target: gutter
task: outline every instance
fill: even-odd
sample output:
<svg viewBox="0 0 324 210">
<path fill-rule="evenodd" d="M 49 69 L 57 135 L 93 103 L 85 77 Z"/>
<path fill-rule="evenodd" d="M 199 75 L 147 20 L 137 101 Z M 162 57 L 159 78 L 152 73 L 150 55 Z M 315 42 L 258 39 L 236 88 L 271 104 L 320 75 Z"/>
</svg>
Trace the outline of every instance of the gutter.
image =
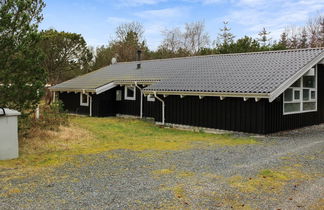
<svg viewBox="0 0 324 210">
<path fill-rule="evenodd" d="M 159 100 L 162 104 L 162 125 L 166 124 L 165 123 L 165 103 L 162 99 L 157 96 L 156 91 L 152 92 L 154 93 L 154 97 Z"/>
<path fill-rule="evenodd" d="M 158 91 L 148 90 L 144 90 L 144 95 L 152 94 L 157 93 L 161 95 L 164 95 L 165 97 L 169 95 L 180 95 L 181 97 L 188 96 L 198 96 L 201 98 L 208 96 L 220 97 L 221 99 L 222 100 L 228 97 L 231 98 L 229 97 L 243 98 L 245 101 L 249 99 L 255 99 L 256 102 L 263 98 L 265 99 L 269 99 L 270 97 L 270 93 L 259 93 L 254 94 L 230 93 L 210 92 L 199 92 L 179 91 Z"/>
<path fill-rule="evenodd" d="M 136 81 L 135 80 L 135 85 L 140 91 L 140 97 L 141 95 L 140 100 L 140 118 L 144 117 L 143 116 L 143 89 L 138 86 Z"/>
</svg>

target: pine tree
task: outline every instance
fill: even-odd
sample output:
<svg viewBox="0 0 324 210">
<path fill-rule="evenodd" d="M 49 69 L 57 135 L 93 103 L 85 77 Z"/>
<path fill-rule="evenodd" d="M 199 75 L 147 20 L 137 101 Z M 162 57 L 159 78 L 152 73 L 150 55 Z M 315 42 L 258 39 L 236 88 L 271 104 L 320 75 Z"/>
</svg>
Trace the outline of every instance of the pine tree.
<svg viewBox="0 0 324 210">
<path fill-rule="evenodd" d="M 228 27 L 228 21 L 224 21 L 223 24 L 224 24 L 223 28 L 220 29 L 221 33 L 218 34 L 218 39 L 222 41 L 221 45 L 226 46 L 227 46 L 232 43 L 233 43 L 233 40 L 235 36 L 230 32 L 231 30 L 232 29 Z"/>
<path fill-rule="evenodd" d="M 270 31 L 269 33 L 264 27 L 262 30 L 263 31 L 261 31 L 257 34 L 261 37 L 258 40 L 264 48 L 265 47 L 267 46 L 271 43 L 269 43 L 271 39 L 272 38 L 267 37 L 270 35 Z"/>
<path fill-rule="evenodd" d="M 280 35 L 280 39 L 279 44 L 280 45 L 285 48 L 289 47 L 288 46 L 288 34 L 285 32 L 284 32 Z"/>
<path fill-rule="evenodd" d="M 298 48 L 307 48 L 308 46 L 308 37 L 307 32 L 304 26 L 301 32 L 299 40 L 299 44 Z"/>
<path fill-rule="evenodd" d="M 228 22 L 226 21 L 223 22 L 224 26 L 220 30 L 221 33 L 218 34 L 216 47 L 218 52 L 223 53 L 228 53 L 232 50 L 230 50 L 230 45 L 235 41 L 233 40 L 235 36 L 230 32 L 231 30 L 232 29 L 228 27 Z"/>
</svg>

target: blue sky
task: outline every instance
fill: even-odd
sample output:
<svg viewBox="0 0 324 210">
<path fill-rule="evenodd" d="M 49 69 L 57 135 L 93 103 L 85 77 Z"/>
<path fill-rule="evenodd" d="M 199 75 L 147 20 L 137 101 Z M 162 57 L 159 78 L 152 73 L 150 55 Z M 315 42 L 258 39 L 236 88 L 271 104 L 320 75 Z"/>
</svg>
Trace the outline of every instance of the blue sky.
<svg viewBox="0 0 324 210">
<path fill-rule="evenodd" d="M 270 31 L 273 39 L 277 39 L 282 31 L 288 26 L 299 26 L 305 24 L 309 17 L 319 14 L 323 14 L 324 8 L 323 0 L 177 0 L 81 0 L 44 0 L 47 6 L 44 10 L 44 19 L 40 27 L 42 29 L 54 28 L 61 31 L 73 32 L 82 34 L 89 45 L 96 46 L 107 44 L 109 40 L 113 39 L 116 26 L 120 24 L 133 21 L 137 21 L 143 24 L 145 29 L 145 38 L 148 44 L 151 49 L 156 49 L 162 40 L 161 31 L 177 27 L 182 28 L 186 22 L 200 21 L 204 21 L 211 40 L 215 40 L 224 20 L 229 21 L 233 33 L 238 37 L 245 35 L 256 37 L 258 32 L 264 27 Z"/>
</svg>

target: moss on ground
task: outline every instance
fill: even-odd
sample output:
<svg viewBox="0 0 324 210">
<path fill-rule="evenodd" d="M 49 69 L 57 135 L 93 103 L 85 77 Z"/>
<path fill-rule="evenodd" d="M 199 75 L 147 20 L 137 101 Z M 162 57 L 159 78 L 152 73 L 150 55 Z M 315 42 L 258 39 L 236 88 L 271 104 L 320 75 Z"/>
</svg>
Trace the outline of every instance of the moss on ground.
<svg viewBox="0 0 324 210">
<path fill-rule="evenodd" d="M 279 170 L 270 170 L 268 169 L 260 171 L 258 175 L 254 177 L 247 178 L 240 176 L 235 176 L 228 178 L 228 181 L 232 187 L 236 188 L 242 192 L 253 193 L 280 193 L 283 189 L 290 181 L 295 180 L 306 180 L 311 178 L 310 175 L 306 174 L 294 167 L 285 167 Z"/>
</svg>

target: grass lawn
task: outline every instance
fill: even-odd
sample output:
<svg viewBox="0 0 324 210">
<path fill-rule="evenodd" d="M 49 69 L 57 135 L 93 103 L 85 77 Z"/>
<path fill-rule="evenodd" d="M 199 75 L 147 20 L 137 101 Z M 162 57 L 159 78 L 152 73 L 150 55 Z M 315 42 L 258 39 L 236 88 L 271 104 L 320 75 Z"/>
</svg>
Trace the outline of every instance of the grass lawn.
<svg viewBox="0 0 324 210">
<path fill-rule="evenodd" d="M 162 128 L 150 122 L 135 119 L 115 118 L 100 118 L 78 117 L 71 117 L 71 124 L 67 127 L 61 127 L 58 132 L 50 131 L 39 131 L 33 138 L 23 139 L 20 142 L 20 156 L 18 159 L 6 161 L 0 161 L 0 168 L 31 168 L 46 166 L 55 166 L 73 160 L 73 156 L 83 154 L 93 154 L 112 150 L 121 149 L 137 151 L 150 150 L 182 150 L 189 149 L 193 147 L 230 146 L 245 144 L 253 144 L 257 142 L 253 139 L 245 138 L 235 138 L 230 135 L 222 135 L 210 134 L 199 132 L 185 131 L 169 128 Z"/>
</svg>

